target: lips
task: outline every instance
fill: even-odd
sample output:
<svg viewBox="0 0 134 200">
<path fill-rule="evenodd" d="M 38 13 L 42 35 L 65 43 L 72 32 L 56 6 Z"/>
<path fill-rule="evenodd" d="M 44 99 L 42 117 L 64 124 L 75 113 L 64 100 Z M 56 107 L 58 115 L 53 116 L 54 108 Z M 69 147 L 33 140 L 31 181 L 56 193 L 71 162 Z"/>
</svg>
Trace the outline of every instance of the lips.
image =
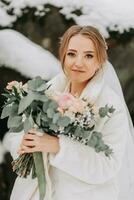
<svg viewBox="0 0 134 200">
<path fill-rule="evenodd" d="M 71 71 L 78 72 L 84 73 L 84 71 L 78 70 L 71 69 L 73 70 Z"/>
</svg>

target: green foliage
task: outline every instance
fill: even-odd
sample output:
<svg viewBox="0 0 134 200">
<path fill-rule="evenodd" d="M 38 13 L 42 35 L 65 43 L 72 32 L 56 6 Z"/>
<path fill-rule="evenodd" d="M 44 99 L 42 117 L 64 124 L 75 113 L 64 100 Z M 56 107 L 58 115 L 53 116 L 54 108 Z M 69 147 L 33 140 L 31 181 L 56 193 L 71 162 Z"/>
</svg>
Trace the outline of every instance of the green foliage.
<svg viewBox="0 0 134 200">
<path fill-rule="evenodd" d="M 34 93 L 30 91 L 27 96 L 22 98 L 20 101 L 18 113 L 19 114 L 23 113 L 26 109 L 33 101 L 35 98 L 35 94 Z"/>
<path fill-rule="evenodd" d="M 93 132 L 90 138 L 90 139 L 87 143 L 88 145 L 94 148 L 97 153 L 105 151 L 104 152 L 107 157 L 108 157 L 113 153 L 112 149 L 107 145 L 105 144 L 102 138 L 102 134 L 100 132 L 94 131 Z"/>
<path fill-rule="evenodd" d="M 8 128 L 17 128 L 22 125 L 22 117 L 20 116 L 16 116 L 12 117 L 9 117 L 8 122 Z"/>
<path fill-rule="evenodd" d="M 111 106 L 110 109 L 106 103 L 105 107 L 101 107 L 99 110 L 99 113 L 100 117 L 104 118 L 104 117 L 108 116 L 109 117 L 108 113 L 109 114 L 110 112 L 110 114 L 114 112 L 116 110 L 112 107 L 114 106 Z"/>
<path fill-rule="evenodd" d="M 34 155 L 33 156 L 36 170 L 36 174 L 38 179 L 38 183 L 40 196 L 40 200 L 44 200 L 44 198 L 46 191 L 46 179 L 45 175 L 44 166 L 43 157 L 41 152 L 36 152 L 32 154 Z"/>
<path fill-rule="evenodd" d="M 48 108 L 47 110 L 47 114 L 48 118 L 53 118 L 54 112 L 55 111 L 51 108 Z"/>
<path fill-rule="evenodd" d="M 69 117 L 65 116 L 63 117 L 59 117 L 59 118 L 57 122 L 58 126 L 63 127 L 65 127 L 69 125 L 71 120 L 70 119 Z"/>
<path fill-rule="evenodd" d="M 5 106 L 2 111 L 1 118 L 2 119 L 3 119 L 9 116 L 11 112 L 12 107 L 8 105 L 9 106 Z"/>
<path fill-rule="evenodd" d="M 71 137 L 79 142 L 86 141 L 85 144 L 93 148 L 97 153 L 104 152 L 106 156 L 110 156 L 112 154 L 112 150 L 109 146 L 104 143 L 102 135 L 100 132 L 95 131 L 95 124 L 85 125 L 84 123 L 82 127 L 78 120 L 74 121 L 65 114 L 59 112 L 57 108 L 59 107 L 57 102 L 47 95 L 46 91 L 48 87 L 40 76 L 33 79 L 28 81 L 27 86 L 27 93 L 24 89 L 23 91 L 23 87 L 18 89 L 14 85 L 11 91 L 7 91 L 4 95 L 7 99 L 3 108 L 1 116 L 2 119 L 8 117 L 8 128 L 13 132 L 19 132 L 23 130 L 27 133 L 36 125 L 38 131 L 42 132 L 46 132 L 48 134 L 57 136 L 61 134 Z M 39 153 L 27 154 L 21 156 L 13 162 L 13 166 L 14 170 L 19 176 L 26 177 L 32 172 L 32 178 L 38 177 L 40 200 L 43 200 L 45 195 L 46 182 L 45 177 L 43 161 L 42 154 L 38 152 Z M 106 105 L 99 109 L 99 114 L 100 118 L 109 117 L 116 110 L 111 106 Z M 88 104 L 89 111 L 93 118 L 95 115 L 90 104 Z M 76 118 L 82 115 L 80 113 L 76 113 L 75 118 Z M 82 123 L 86 120 L 84 115 Z"/>
<path fill-rule="evenodd" d="M 38 92 L 42 91 L 46 89 L 46 84 L 45 86 L 44 81 L 41 77 L 37 76 L 39 77 L 35 77 L 34 79 L 30 80 L 27 82 L 28 86 L 28 89 L 32 91 L 38 91 Z"/>
<path fill-rule="evenodd" d="M 53 121 L 52 121 L 55 125 L 59 119 L 61 115 L 61 114 L 57 112 L 58 113 L 54 113 L 53 117 Z"/>
<path fill-rule="evenodd" d="M 24 130 L 26 134 L 30 129 L 32 129 L 34 125 L 34 122 L 31 115 L 30 115 L 28 119 L 27 117 L 24 123 Z"/>
</svg>

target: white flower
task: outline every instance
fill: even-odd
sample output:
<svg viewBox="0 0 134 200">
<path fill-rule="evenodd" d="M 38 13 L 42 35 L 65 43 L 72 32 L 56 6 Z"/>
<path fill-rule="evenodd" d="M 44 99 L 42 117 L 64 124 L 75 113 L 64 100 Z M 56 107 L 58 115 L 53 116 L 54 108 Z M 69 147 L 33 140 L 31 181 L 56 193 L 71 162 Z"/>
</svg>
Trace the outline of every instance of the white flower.
<svg viewBox="0 0 134 200">
<path fill-rule="evenodd" d="M 22 88 L 24 91 L 28 93 L 28 87 L 27 83 L 23 85 Z"/>
<path fill-rule="evenodd" d="M 23 112 L 22 118 L 22 122 L 25 122 L 26 118 L 26 116 Z"/>
</svg>

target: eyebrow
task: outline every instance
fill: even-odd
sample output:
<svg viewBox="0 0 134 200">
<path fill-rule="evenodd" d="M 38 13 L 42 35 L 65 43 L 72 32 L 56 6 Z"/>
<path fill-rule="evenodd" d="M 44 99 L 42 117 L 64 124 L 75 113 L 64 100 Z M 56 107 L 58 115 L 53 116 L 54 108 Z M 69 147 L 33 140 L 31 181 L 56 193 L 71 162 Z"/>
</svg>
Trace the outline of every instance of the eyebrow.
<svg viewBox="0 0 134 200">
<path fill-rule="evenodd" d="M 84 51 L 84 53 L 94 53 L 94 51 L 93 51 L 87 50 L 89 51 Z M 78 52 L 76 51 L 78 50 L 72 49 L 68 49 L 68 51 Z"/>
</svg>

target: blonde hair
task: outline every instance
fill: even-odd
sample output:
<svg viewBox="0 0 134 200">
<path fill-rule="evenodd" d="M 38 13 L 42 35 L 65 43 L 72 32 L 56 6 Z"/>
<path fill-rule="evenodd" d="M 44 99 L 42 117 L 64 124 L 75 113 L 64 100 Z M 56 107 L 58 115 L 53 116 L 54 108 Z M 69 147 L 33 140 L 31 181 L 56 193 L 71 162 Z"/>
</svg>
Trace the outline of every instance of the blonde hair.
<svg viewBox="0 0 134 200">
<path fill-rule="evenodd" d="M 101 66 L 107 59 L 107 45 L 104 38 L 103 37 L 100 33 L 95 27 L 89 26 L 85 26 L 73 25 L 66 31 L 60 41 L 59 55 L 62 66 L 63 69 L 64 67 L 64 62 L 69 42 L 71 38 L 72 37 L 78 34 L 80 34 L 87 37 L 87 38 L 91 39 L 95 47 L 97 57 L 98 61 L 100 64 Z"/>
</svg>

